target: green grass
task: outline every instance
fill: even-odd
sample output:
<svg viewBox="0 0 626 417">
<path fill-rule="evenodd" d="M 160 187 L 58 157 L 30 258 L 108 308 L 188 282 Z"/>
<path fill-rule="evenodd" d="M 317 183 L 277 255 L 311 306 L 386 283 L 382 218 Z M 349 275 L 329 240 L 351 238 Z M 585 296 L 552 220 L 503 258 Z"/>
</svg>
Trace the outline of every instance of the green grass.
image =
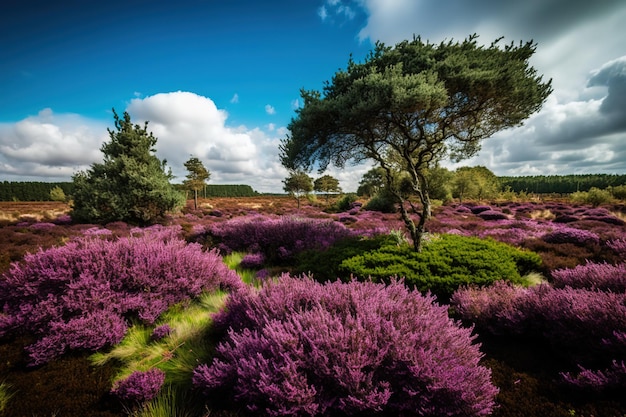
<svg viewBox="0 0 626 417">
<path fill-rule="evenodd" d="M 164 313 L 154 326 L 146 326 L 137 324 L 131 327 L 122 341 L 108 352 L 97 352 L 90 357 L 93 364 L 102 365 L 114 359 L 120 365 L 120 369 L 115 378 L 116 381 L 126 378 L 134 371 L 145 371 L 156 367 L 166 372 L 166 384 L 170 384 L 174 387 L 186 388 L 190 386 L 193 371 L 198 364 L 210 361 L 214 343 L 208 334 L 212 320 L 212 315 L 220 310 L 226 301 L 227 293 L 219 291 L 212 293 L 205 293 L 189 304 L 182 304 L 174 306 Z M 169 324 L 172 333 L 160 340 L 152 340 L 151 335 L 154 328 L 163 324 Z"/>
<path fill-rule="evenodd" d="M 256 277 L 256 271 L 248 269 L 241 268 L 240 265 L 242 260 L 246 254 L 242 252 L 232 252 L 232 253 L 223 257 L 223 262 L 231 269 L 236 271 L 241 278 L 244 283 L 258 287 L 262 283 Z"/>
<path fill-rule="evenodd" d="M 10 400 L 15 394 L 15 393 L 11 391 L 11 386 L 5 382 L 1 382 L 3 383 L 0 383 L 0 415 L 6 410 Z"/>
</svg>

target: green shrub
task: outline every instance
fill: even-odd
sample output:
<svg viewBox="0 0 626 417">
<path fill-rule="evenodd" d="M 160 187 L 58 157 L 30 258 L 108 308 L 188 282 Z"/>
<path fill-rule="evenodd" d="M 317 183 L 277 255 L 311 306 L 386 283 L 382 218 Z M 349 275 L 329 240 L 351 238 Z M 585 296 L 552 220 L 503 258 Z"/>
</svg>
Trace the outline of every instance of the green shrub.
<svg viewBox="0 0 626 417">
<path fill-rule="evenodd" d="M 393 245 L 397 242 L 392 235 L 378 235 L 372 238 L 350 237 L 338 241 L 326 250 L 311 250 L 299 253 L 296 258 L 295 272 L 310 274 L 318 282 L 333 281 L 339 278 L 345 281 L 350 280 L 350 273 L 341 275 L 339 269 L 339 265 L 345 260 L 369 251 L 377 250 L 384 245 Z"/>
<path fill-rule="evenodd" d="M 421 291 L 430 291 L 442 299 L 447 299 L 460 285 L 488 285 L 499 279 L 504 279 L 521 284 L 522 276 L 539 267 L 542 259 L 535 253 L 522 250 L 494 240 L 454 235 L 442 235 L 426 243 L 421 253 L 415 252 L 410 245 L 384 244 L 378 248 L 343 260 L 337 268 L 339 274 L 344 276 L 352 274 L 360 279 L 371 279 L 378 282 L 388 282 L 391 277 L 404 278 L 406 284 Z"/>
<path fill-rule="evenodd" d="M 396 202 L 393 196 L 389 192 L 382 190 L 373 197 L 367 203 L 363 208 L 367 210 L 380 212 L 387 213 L 395 213 L 397 210 L 396 206 Z"/>
<path fill-rule="evenodd" d="M 588 191 L 580 191 L 572 193 L 570 197 L 571 201 L 575 203 L 589 204 L 595 207 L 611 202 L 613 197 L 610 191 L 593 187 Z"/>
<path fill-rule="evenodd" d="M 352 205 L 356 200 L 357 202 L 358 197 L 356 194 L 352 193 L 347 193 L 335 203 L 335 210 L 339 212 L 347 211 L 354 207 L 352 207 Z"/>
</svg>

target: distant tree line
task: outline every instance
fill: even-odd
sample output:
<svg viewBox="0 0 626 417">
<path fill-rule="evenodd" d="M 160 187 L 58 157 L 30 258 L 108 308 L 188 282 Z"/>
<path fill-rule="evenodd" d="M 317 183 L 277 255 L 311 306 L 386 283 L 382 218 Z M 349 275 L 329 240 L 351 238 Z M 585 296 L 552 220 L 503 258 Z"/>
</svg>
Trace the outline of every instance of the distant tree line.
<svg viewBox="0 0 626 417">
<path fill-rule="evenodd" d="M 57 187 L 61 189 L 67 198 L 70 199 L 73 192 L 73 182 L 18 182 L 4 181 L 0 183 L 0 201 L 55 201 L 53 192 L 51 196 L 51 191 Z M 199 190 L 199 196 L 204 197 L 250 197 L 260 195 L 251 186 L 239 184 L 235 185 L 218 185 L 212 184 L 206 186 L 206 190 Z"/>
<path fill-rule="evenodd" d="M 259 195 L 251 186 L 247 185 L 240 184 L 234 185 L 224 185 L 210 184 L 206 186 L 206 197 L 251 197 Z"/>
<path fill-rule="evenodd" d="M 626 175 L 606 174 L 580 174 L 578 175 L 524 176 L 516 177 L 498 177 L 500 183 L 503 189 L 508 189 L 515 192 L 524 192 L 540 194 L 549 194 L 553 193 L 566 194 L 577 192 L 586 192 L 593 188 L 604 189 L 617 186 L 626 185 Z"/>
<path fill-rule="evenodd" d="M 72 195 L 73 189 L 73 182 L 16 182 L 4 181 L 0 183 L 0 201 L 53 201 L 54 192 L 51 197 L 51 191 L 57 187 L 61 189 L 66 196 Z"/>
</svg>

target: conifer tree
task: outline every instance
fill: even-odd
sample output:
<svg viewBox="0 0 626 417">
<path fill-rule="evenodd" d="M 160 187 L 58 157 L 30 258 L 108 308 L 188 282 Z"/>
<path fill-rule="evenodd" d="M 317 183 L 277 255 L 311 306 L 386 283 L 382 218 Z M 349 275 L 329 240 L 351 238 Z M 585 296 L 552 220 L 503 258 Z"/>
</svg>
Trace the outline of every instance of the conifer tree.
<svg viewBox="0 0 626 417">
<path fill-rule="evenodd" d="M 77 221 L 97 223 L 105 223 L 115 221 L 124 221 L 134 224 L 144 225 L 156 223 L 166 213 L 180 208 L 184 203 L 184 196 L 175 190 L 170 181 L 172 177 L 171 170 L 166 170 L 166 161 L 158 158 L 155 154 L 157 139 L 152 133 L 147 131 L 148 121 L 142 126 L 132 123 L 129 114 L 125 111 L 121 119 L 113 108 L 115 130 L 107 129 L 111 140 L 103 144 L 101 150 L 104 155 L 104 162 L 92 164 L 90 169 L 76 173 L 73 177 L 74 184 L 72 218 Z"/>
</svg>

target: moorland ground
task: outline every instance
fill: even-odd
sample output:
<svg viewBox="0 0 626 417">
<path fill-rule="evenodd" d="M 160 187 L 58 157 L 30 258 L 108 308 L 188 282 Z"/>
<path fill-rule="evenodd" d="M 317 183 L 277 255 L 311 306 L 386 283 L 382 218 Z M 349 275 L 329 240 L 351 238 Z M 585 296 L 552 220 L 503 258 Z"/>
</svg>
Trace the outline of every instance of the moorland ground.
<svg viewBox="0 0 626 417">
<path fill-rule="evenodd" d="M 562 201 L 537 201 L 530 202 L 491 202 L 486 210 L 472 212 L 471 207 L 488 205 L 484 203 L 453 204 L 437 208 L 426 228 L 433 233 L 458 233 L 482 237 L 490 236 L 537 252 L 543 259 L 541 274 L 548 279 L 552 271 L 584 264 L 588 261 L 618 263 L 621 258 L 609 250 L 602 242 L 626 238 L 625 205 L 612 205 L 595 209 Z M 493 416 L 578 416 L 583 417 L 626 416 L 626 405 L 623 396 L 603 393 L 583 393 L 566 389 L 558 381 L 559 374 L 567 365 L 558 351 L 542 340 L 510 336 L 497 336 L 479 333 L 477 339 L 484 354 L 483 364 L 491 369 L 493 381 L 500 391 Z M 4 413 L 8 416 L 124 416 L 124 410 L 110 394 L 111 380 L 116 371 L 116 362 L 110 362 L 102 366 L 93 366 L 86 353 L 71 352 L 40 366 L 29 367 L 24 347 L 32 342 L 32 336 L 25 334 L 0 339 L 0 382 L 6 382 L 15 393 Z M 182 213 L 165 219 L 166 224 L 181 226 L 185 237 L 190 241 L 201 230 L 214 224 L 245 216 L 296 216 L 317 219 L 331 219 L 354 229 L 362 230 L 383 227 L 389 230 L 403 230 L 398 214 L 371 212 L 356 208 L 340 212 L 325 211 L 327 204 L 323 199 L 313 203 L 305 201 L 299 210 L 294 198 L 278 196 L 202 199 L 196 211 L 189 206 Z M 103 226 L 72 223 L 66 216 L 70 207 L 63 203 L 47 202 L 1 202 L 0 207 L 0 272 L 4 273 L 12 262 L 19 262 L 27 253 L 64 244 L 72 238 L 107 228 L 116 236 L 128 235 L 131 227 L 120 222 Z M 569 228 L 588 231 L 600 237 L 597 242 L 545 242 L 532 227 L 543 230 L 564 221 Z M 522 228 L 520 222 L 531 221 Z"/>
</svg>

